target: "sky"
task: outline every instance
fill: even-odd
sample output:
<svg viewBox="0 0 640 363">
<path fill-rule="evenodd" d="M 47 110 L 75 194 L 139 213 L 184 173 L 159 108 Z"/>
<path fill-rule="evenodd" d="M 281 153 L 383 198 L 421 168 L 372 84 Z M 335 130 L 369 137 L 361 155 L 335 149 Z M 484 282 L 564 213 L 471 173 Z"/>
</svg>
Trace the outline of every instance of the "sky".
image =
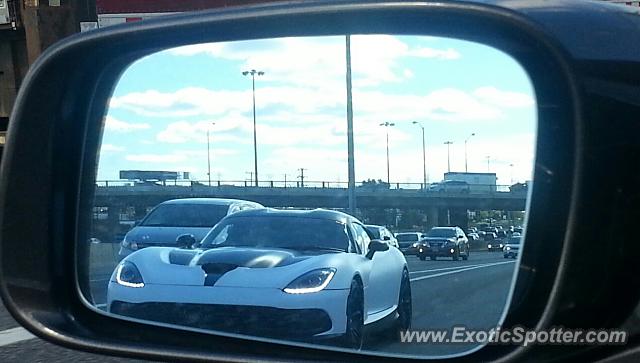
<svg viewBox="0 0 640 363">
<path fill-rule="evenodd" d="M 120 170 L 160 170 L 189 172 L 192 180 L 207 181 L 207 132 L 209 136 L 212 180 L 247 181 L 254 168 L 252 94 L 252 80 L 241 72 L 254 69 L 265 73 L 255 79 L 255 97 L 259 180 L 294 180 L 303 167 L 307 181 L 347 182 L 346 48 L 344 36 L 322 37 L 285 38 L 191 45 L 159 52 L 136 61 L 122 75 L 109 102 L 101 148 L 97 180 L 118 180 Z M 527 74 L 517 62 L 506 54 L 484 45 L 455 39 L 420 36 L 351 35 L 353 110 L 356 181 L 387 178 L 386 159 L 386 136 L 388 131 L 390 177 L 391 183 L 419 183 L 423 181 L 422 131 L 417 122 L 425 128 L 428 183 L 440 181 L 447 170 L 447 141 L 453 142 L 449 147 L 451 171 L 465 171 L 465 139 L 469 172 L 496 172 L 499 185 L 531 180 L 534 157 L 537 118 L 533 88 Z M 394 123 L 394 127 L 379 126 L 386 122 Z"/>
</svg>

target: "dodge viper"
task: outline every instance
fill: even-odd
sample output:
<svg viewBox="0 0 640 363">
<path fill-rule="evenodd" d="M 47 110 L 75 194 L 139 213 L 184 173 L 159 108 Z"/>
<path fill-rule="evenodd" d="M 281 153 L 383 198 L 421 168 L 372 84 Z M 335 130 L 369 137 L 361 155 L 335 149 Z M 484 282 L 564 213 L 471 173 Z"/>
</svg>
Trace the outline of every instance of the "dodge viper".
<svg viewBox="0 0 640 363">
<path fill-rule="evenodd" d="M 406 260 L 400 251 L 372 238 L 360 221 L 344 213 L 319 209 L 310 211 L 292 210 L 257 209 L 240 212 L 227 216 L 214 227 L 200 243 L 186 248 L 153 247 L 140 250 L 126 257 L 116 268 L 109 282 L 107 308 L 112 313 L 140 319 L 233 333 L 259 336 L 316 341 L 338 340 L 347 346 L 359 348 L 370 333 L 382 330 L 393 333 L 409 328 L 412 313 L 410 280 Z"/>
</svg>

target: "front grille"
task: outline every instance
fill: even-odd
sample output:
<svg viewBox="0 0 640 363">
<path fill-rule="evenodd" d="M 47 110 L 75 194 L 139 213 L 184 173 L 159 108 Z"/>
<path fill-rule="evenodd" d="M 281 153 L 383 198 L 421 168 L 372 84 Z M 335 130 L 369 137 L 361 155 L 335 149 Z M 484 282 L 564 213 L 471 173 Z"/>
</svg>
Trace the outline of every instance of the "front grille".
<svg viewBox="0 0 640 363">
<path fill-rule="evenodd" d="M 270 307 L 179 303 L 161 303 L 157 302 L 141 303 L 128 303 L 114 300 L 109 308 L 112 313 L 144 320 L 160 322 L 188 327 L 273 338 L 304 339 L 329 330 L 333 327 L 331 320 L 327 313 L 320 309 L 283 309 Z"/>
</svg>

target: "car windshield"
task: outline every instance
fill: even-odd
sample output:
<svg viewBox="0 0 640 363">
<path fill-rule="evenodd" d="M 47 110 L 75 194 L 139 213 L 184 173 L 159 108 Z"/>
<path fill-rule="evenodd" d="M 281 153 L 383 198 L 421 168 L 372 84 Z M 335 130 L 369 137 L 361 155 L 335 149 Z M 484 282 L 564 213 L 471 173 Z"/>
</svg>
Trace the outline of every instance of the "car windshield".
<svg viewBox="0 0 640 363">
<path fill-rule="evenodd" d="M 239 216 L 226 219 L 219 224 L 206 236 L 201 245 L 202 248 L 228 247 L 284 248 L 297 250 L 314 249 L 338 249 L 347 252 L 349 245 L 349 239 L 345 224 L 334 220 L 291 216 Z"/>
<path fill-rule="evenodd" d="M 380 239 L 380 232 L 379 228 L 375 227 L 366 227 L 367 231 L 375 238 L 373 239 Z"/>
<path fill-rule="evenodd" d="M 451 238 L 456 236 L 455 230 L 446 228 L 434 228 L 429 231 L 426 235 L 426 237 Z"/>
<path fill-rule="evenodd" d="M 396 239 L 400 242 L 405 242 L 418 241 L 418 237 L 417 234 L 413 233 L 409 233 L 411 234 L 398 234 L 396 237 Z"/>
<path fill-rule="evenodd" d="M 229 207 L 225 205 L 197 204 L 163 204 L 154 209 L 141 224 L 141 226 L 158 227 L 212 227 L 226 216 Z"/>
<path fill-rule="evenodd" d="M 521 237 L 512 237 L 508 239 L 508 244 L 520 244 L 521 240 Z"/>
</svg>

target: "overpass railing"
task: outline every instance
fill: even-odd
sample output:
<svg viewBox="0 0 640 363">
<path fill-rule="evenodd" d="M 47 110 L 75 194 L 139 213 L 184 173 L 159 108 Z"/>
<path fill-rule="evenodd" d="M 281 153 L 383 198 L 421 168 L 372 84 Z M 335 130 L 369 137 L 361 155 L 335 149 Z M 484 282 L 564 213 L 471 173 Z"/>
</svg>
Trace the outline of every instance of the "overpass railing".
<svg viewBox="0 0 640 363">
<path fill-rule="evenodd" d="M 526 192 L 526 190 L 512 190 L 510 185 L 471 184 L 467 187 L 443 187 L 435 183 L 414 183 L 410 182 L 374 183 L 373 182 L 356 182 L 356 188 L 363 190 L 381 191 L 386 190 L 422 190 L 427 192 L 468 193 L 515 192 Z M 246 180 L 212 180 L 209 185 L 209 181 L 195 180 L 176 180 L 154 181 L 109 180 L 96 181 L 96 187 L 116 187 L 155 186 L 210 187 L 214 188 L 221 187 L 256 187 L 254 181 Z M 263 188 L 293 188 L 348 189 L 348 182 L 338 181 L 320 181 L 308 180 L 300 181 L 269 180 L 265 181 L 259 181 L 258 187 Z"/>
</svg>

